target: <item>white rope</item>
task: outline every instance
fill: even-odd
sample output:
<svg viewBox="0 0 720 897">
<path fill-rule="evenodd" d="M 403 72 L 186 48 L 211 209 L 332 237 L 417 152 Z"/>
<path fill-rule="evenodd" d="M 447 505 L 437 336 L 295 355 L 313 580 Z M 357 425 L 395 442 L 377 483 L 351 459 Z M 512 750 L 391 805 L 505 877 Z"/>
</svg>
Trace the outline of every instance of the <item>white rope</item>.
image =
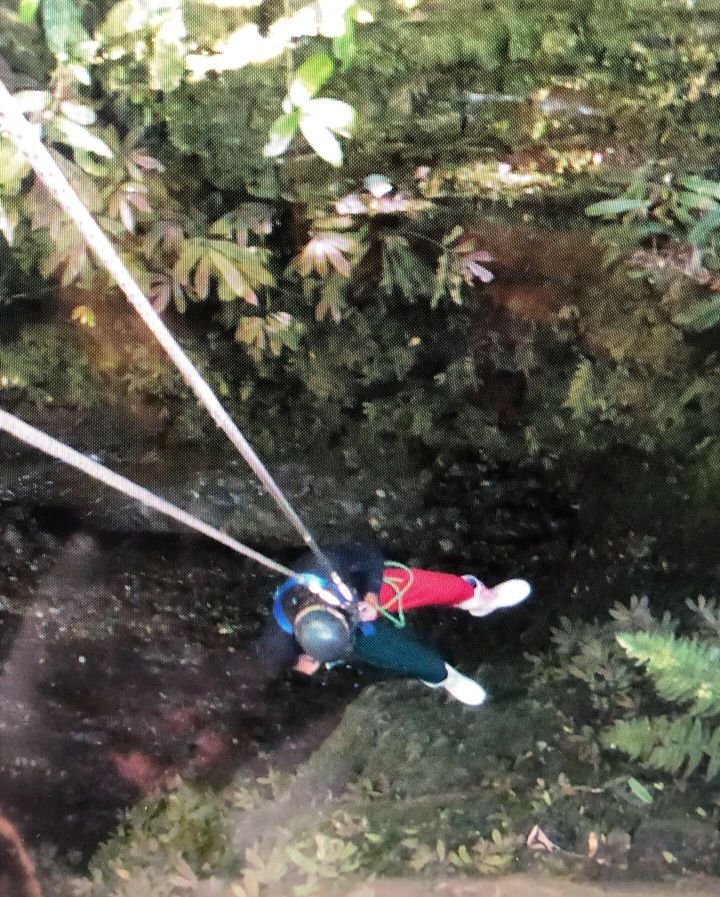
<svg viewBox="0 0 720 897">
<path fill-rule="evenodd" d="M 283 494 L 260 459 L 225 410 L 209 386 L 167 328 L 129 272 L 111 243 L 79 198 L 42 142 L 37 129 L 27 121 L 9 91 L 0 78 L 0 125 L 32 166 L 48 190 L 75 224 L 91 249 L 125 294 L 130 302 L 179 370 L 185 381 L 208 411 L 219 428 L 225 433 L 273 498 L 278 506 L 325 568 L 348 602 L 352 602 L 353 596 L 311 534 Z"/>
<path fill-rule="evenodd" d="M 298 575 L 291 569 L 257 552 L 228 535 L 158 496 L 141 486 L 102 465 L 23 421 L 5 410 L 0 409 L 0 428 L 20 440 L 56 458 L 135 500 L 181 523 L 278 573 L 298 579 Z"/>
</svg>

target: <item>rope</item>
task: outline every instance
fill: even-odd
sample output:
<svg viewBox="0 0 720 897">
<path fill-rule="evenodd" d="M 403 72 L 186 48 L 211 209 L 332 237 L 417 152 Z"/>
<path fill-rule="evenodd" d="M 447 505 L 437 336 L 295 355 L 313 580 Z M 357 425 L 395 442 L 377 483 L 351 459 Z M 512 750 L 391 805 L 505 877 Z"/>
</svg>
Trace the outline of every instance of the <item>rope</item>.
<svg viewBox="0 0 720 897">
<path fill-rule="evenodd" d="M 398 628 L 404 628 L 406 624 L 403 605 L 403 597 L 411 587 L 414 580 L 414 575 L 412 570 L 402 563 L 393 561 L 385 561 L 385 569 L 402 569 L 407 575 L 405 584 L 401 586 L 402 580 L 396 577 L 384 575 L 383 582 L 387 584 L 394 590 L 394 594 L 390 601 L 383 606 L 378 599 L 378 612 Z M 392 604 L 397 604 L 397 615 L 393 614 L 389 609 Z"/>
<path fill-rule="evenodd" d="M 0 125 L 31 165 L 48 190 L 75 224 L 90 248 L 115 281 L 176 366 L 186 382 L 207 410 L 218 427 L 224 432 L 272 497 L 286 518 L 301 536 L 348 603 L 355 601 L 352 594 L 271 476 L 267 469 L 223 407 L 212 390 L 167 328 L 129 272 L 111 243 L 73 189 L 57 164 L 41 141 L 38 129 L 27 121 L 4 83 L 0 78 Z"/>
<path fill-rule="evenodd" d="M 135 500 L 181 523 L 278 573 L 298 579 L 299 575 L 289 568 L 257 552 L 226 534 L 126 478 L 26 423 L 17 417 L 0 408 L 0 428 L 20 440 L 56 458 Z"/>
</svg>

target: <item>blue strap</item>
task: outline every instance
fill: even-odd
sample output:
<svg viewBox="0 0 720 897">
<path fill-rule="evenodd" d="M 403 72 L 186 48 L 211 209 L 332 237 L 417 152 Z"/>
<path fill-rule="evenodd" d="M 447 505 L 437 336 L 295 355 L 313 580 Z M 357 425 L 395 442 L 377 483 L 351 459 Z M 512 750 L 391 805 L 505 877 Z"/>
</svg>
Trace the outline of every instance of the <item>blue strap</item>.
<svg viewBox="0 0 720 897">
<path fill-rule="evenodd" d="M 311 573 L 300 574 L 299 578 L 291 577 L 287 579 L 275 590 L 273 604 L 273 614 L 276 621 L 282 630 L 289 634 L 293 635 L 294 631 L 292 623 L 286 615 L 282 606 L 281 599 L 286 592 L 293 587 L 299 585 L 303 585 L 311 583 L 316 584 L 321 588 L 327 588 L 327 581 L 316 575 Z"/>
</svg>

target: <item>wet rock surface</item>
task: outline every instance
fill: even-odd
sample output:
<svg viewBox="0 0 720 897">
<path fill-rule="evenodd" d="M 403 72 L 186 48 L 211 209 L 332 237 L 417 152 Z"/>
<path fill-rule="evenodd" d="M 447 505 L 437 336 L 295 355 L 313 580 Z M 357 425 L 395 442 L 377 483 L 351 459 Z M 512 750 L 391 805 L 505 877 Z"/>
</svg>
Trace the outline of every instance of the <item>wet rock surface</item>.
<svg viewBox="0 0 720 897">
<path fill-rule="evenodd" d="M 236 559 L 193 542 L 150 537 L 125 543 L 78 534 L 35 551 L 35 557 L 20 557 L 30 543 L 13 550 L 15 524 L 5 524 L 5 585 L 16 588 L 15 609 L 0 613 L 0 805 L 27 839 L 54 842 L 72 862 L 87 856 L 118 822 L 124 807 L 157 788 L 168 786 L 179 776 L 188 781 L 221 783 L 242 765 L 261 773 L 267 766 L 262 753 L 271 749 L 278 765 L 292 765 L 324 737 L 354 685 L 336 678 L 334 691 L 310 686 L 295 675 L 273 676 L 260 668 L 252 646 L 266 611 L 263 599 L 270 584 Z M 21 596 L 26 604 L 22 615 L 16 609 Z M 35 577 L 31 568 L 44 568 Z"/>
<path fill-rule="evenodd" d="M 634 834 L 631 849 L 628 857 L 631 871 L 636 874 L 652 876 L 667 874 L 668 870 L 681 871 L 688 870 L 700 872 L 717 870 L 720 845 L 720 832 L 710 823 L 679 816 L 672 818 L 662 818 L 643 821 Z"/>
<path fill-rule="evenodd" d="M 713 824 L 678 813 L 672 820 L 662 814 L 669 811 L 620 798 L 599 777 L 595 788 L 577 784 L 592 778 L 592 763 L 578 756 L 563 734 L 553 702 L 515 696 L 507 686 L 512 667 L 484 666 L 476 673 L 494 696 L 482 709 L 462 707 L 414 683 L 387 683 L 369 687 L 350 705 L 334 731 L 290 778 L 249 801 L 247 779 L 241 773 L 232 783 L 244 804 L 213 806 L 219 826 L 218 848 L 246 869 L 234 874 L 241 887 L 254 876 L 269 895 L 291 894 L 298 885 L 312 893 L 390 893 L 388 878 L 404 893 L 526 894 L 531 882 L 537 893 L 549 895 L 611 893 L 667 894 L 676 891 L 678 873 L 709 873 L 709 878 L 685 878 L 685 888 L 708 894 L 718 893 L 717 832 Z M 104 883 L 91 892 L 96 897 L 126 893 L 115 888 L 114 869 L 127 870 L 130 889 L 145 881 L 153 894 L 169 895 L 174 845 L 184 836 L 182 825 L 165 806 L 159 816 L 136 814 L 136 827 L 104 850 L 99 867 Z M 160 830 L 170 846 L 166 854 L 147 855 L 146 848 Z M 205 886 L 220 893 L 234 877 L 218 870 Z M 642 887 L 627 884 L 628 878 L 665 879 L 667 884 Z M 492 878 L 493 891 L 486 891 L 486 882 L 464 879 L 464 874 Z M 454 867 L 456 878 L 442 873 Z M 410 869 L 423 881 L 412 881 Z"/>
<path fill-rule="evenodd" d="M 574 515 L 569 502 L 538 466 L 500 467 L 479 460 L 436 463 L 416 474 L 387 471 L 384 475 L 359 466 L 349 476 L 332 454 L 319 452 L 307 461 L 281 459 L 267 462 L 272 476 L 320 539 L 335 540 L 338 532 L 350 535 L 372 535 L 407 555 L 500 561 L 530 545 L 547 553 L 566 533 Z M 208 522 L 268 551 L 293 550 L 299 538 L 241 457 L 220 443 L 214 451 L 178 446 L 160 446 L 125 418 L 92 409 L 82 415 L 62 410 L 38 412 L 22 406 L 16 410 L 20 417 Z M 177 524 L 3 434 L 0 438 L 0 506 L 51 509 L 74 518 L 75 525 L 110 532 L 177 533 Z"/>
</svg>

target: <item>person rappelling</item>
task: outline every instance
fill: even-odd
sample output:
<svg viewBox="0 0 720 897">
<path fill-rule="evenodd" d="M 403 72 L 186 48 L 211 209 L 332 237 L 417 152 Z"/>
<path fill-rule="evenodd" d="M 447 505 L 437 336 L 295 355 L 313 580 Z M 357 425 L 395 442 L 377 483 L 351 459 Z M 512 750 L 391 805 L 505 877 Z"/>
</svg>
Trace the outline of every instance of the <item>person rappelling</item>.
<svg viewBox="0 0 720 897">
<path fill-rule="evenodd" d="M 501 608 L 515 606 L 528 598 L 532 589 L 525 580 L 513 579 L 489 589 L 474 575 L 461 576 L 406 567 L 395 562 L 387 562 L 374 546 L 354 542 L 326 549 L 326 556 L 355 594 L 350 604 L 337 594 L 310 551 L 294 564 L 296 576 L 287 578 L 274 592 L 272 616 L 259 639 L 257 650 L 265 665 L 289 666 L 306 675 L 313 675 L 323 663 L 330 666 L 345 662 L 355 665 L 376 667 L 397 676 L 418 680 L 433 688 L 442 688 L 462 703 L 478 707 L 488 696 L 483 687 L 448 664 L 436 649 L 405 628 L 404 612 L 422 607 L 441 606 L 458 608 L 476 617 L 484 617 Z"/>
</svg>

